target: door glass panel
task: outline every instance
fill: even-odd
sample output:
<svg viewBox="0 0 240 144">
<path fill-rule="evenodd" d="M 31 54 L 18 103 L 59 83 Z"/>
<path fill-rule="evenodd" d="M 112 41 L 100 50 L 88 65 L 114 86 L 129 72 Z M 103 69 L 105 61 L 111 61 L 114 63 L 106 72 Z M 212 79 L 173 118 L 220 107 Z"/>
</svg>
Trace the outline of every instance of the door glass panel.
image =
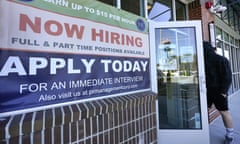
<svg viewBox="0 0 240 144">
<path fill-rule="evenodd" d="M 202 129 L 201 119 L 200 102 L 199 81 L 198 72 L 196 40 L 195 31 L 195 27 L 185 27 L 183 28 L 161 28 L 155 29 L 156 43 L 157 76 L 158 80 L 158 87 L 159 121 L 159 125 L 160 129 Z"/>
</svg>

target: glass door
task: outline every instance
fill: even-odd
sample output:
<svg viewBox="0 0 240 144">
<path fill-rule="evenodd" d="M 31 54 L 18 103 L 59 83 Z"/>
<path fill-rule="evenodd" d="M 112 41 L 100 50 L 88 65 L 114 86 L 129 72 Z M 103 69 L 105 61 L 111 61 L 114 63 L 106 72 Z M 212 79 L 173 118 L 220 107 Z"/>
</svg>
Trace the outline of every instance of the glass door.
<svg viewBox="0 0 240 144">
<path fill-rule="evenodd" d="M 150 40 L 152 76 L 152 90 L 157 93 L 158 97 L 156 102 L 157 108 L 158 140 L 158 144 L 209 144 L 208 112 L 207 109 L 204 69 L 202 43 L 202 36 L 201 21 L 169 22 L 158 22 L 158 23 L 150 21 Z"/>
</svg>

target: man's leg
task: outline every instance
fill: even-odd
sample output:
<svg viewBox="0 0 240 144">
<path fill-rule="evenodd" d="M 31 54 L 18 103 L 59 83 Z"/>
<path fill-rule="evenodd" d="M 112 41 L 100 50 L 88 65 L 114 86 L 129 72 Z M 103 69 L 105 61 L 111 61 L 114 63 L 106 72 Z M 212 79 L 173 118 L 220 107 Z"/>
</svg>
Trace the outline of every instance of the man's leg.
<svg viewBox="0 0 240 144">
<path fill-rule="evenodd" d="M 233 125 L 231 113 L 228 111 L 219 111 L 222 117 L 223 122 L 225 127 L 228 128 L 233 128 Z"/>
<path fill-rule="evenodd" d="M 223 122 L 226 129 L 226 139 L 225 143 L 227 144 L 231 144 L 233 140 L 233 136 L 234 132 L 232 118 L 231 113 L 228 111 L 219 111 L 222 117 Z"/>
</svg>

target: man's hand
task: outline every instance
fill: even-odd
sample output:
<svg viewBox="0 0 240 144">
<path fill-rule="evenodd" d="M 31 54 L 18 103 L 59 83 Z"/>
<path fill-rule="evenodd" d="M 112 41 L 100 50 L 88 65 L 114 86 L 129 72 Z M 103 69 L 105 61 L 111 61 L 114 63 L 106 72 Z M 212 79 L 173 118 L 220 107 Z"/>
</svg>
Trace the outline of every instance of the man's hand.
<svg viewBox="0 0 240 144">
<path fill-rule="evenodd" d="M 227 94 L 221 93 L 221 94 L 225 99 L 227 96 Z"/>
</svg>

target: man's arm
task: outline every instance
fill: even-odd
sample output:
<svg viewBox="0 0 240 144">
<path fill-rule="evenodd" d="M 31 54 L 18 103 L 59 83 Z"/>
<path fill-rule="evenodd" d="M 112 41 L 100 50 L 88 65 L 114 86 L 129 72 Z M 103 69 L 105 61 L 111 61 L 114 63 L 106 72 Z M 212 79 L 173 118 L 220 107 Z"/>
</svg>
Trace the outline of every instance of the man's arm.
<svg viewBox="0 0 240 144">
<path fill-rule="evenodd" d="M 222 61 L 220 63 L 220 67 L 221 79 L 221 83 L 220 87 L 221 89 L 221 93 L 225 98 L 227 95 L 227 93 L 230 86 L 232 82 L 232 73 L 229 61 L 224 57 L 222 57 Z"/>
</svg>

